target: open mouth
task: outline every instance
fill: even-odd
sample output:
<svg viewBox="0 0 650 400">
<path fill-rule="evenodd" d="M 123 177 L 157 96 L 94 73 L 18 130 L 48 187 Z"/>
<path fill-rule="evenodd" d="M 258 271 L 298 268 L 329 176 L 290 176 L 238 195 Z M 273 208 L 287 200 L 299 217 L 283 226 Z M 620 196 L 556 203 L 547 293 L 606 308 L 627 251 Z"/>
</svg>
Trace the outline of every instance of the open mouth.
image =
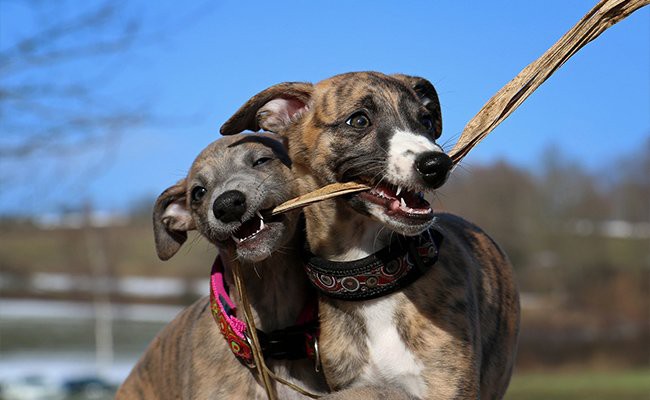
<svg viewBox="0 0 650 400">
<path fill-rule="evenodd" d="M 388 183 L 380 183 L 369 191 L 360 193 L 358 196 L 362 199 L 385 208 L 385 213 L 390 216 L 395 217 L 405 217 L 411 219 L 430 219 L 433 212 L 431 206 L 424 198 L 421 192 L 415 192 L 407 190 L 399 186 Z"/>
<path fill-rule="evenodd" d="M 274 222 L 279 222 L 283 217 L 282 215 L 270 216 L 271 209 L 261 212 L 257 210 L 253 217 L 241 224 L 242 225 L 232 233 L 231 237 L 238 246 L 247 242 L 251 242 L 256 238 L 269 229 L 268 224 Z M 265 220 L 264 214 L 268 214 Z"/>
</svg>

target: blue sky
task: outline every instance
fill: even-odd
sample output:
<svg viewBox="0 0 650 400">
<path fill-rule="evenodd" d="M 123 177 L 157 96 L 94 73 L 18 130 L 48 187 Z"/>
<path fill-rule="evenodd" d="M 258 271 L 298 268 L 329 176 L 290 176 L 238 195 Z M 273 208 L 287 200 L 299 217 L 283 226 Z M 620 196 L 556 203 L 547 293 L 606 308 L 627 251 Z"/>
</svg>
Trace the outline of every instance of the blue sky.
<svg viewBox="0 0 650 400">
<path fill-rule="evenodd" d="M 546 50 L 596 3 L 591 1 L 396 2 L 379 1 L 267 2 L 216 1 L 207 3 L 145 2 L 128 2 L 128 13 L 142 17 L 143 30 L 166 32 L 159 41 L 138 45 L 122 55 L 46 70 L 48 78 L 67 79 L 78 74 L 107 77 L 100 90 L 105 97 L 120 104 L 147 105 L 157 120 L 122 133 L 104 162 L 81 180 L 48 179 L 49 186 L 34 188 L 29 176 L 0 191 L 0 214 L 52 212 L 89 201 L 98 209 L 123 210 L 136 200 L 155 196 L 184 175 L 196 154 L 218 136 L 219 126 L 247 99 L 264 88 L 283 81 L 317 81 L 342 72 L 366 70 L 417 75 L 430 79 L 439 92 L 443 114 L 443 141 L 450 149 L 465 124 L 497 90 Z M 465 159 L 466 169 L 471 173 L 472 166 L 503 159 L 532 170 L 539 167 L 541 153 L 551 145 L 592 171 L 607 170 L 607 162 L 634 151 L 650 136 L 650 7 L 646 7 L 612 28 L 573 57 Z M 29 29 L 33 21 L 13 2 L 4 2 L 0 11 L 0 48 Z M 63 169 L 62 175 L 85 168 L 82 161 Z M 4 163 L 2 169 L 33 170 L 34 162 L 23 167 Z"/>
</svg>

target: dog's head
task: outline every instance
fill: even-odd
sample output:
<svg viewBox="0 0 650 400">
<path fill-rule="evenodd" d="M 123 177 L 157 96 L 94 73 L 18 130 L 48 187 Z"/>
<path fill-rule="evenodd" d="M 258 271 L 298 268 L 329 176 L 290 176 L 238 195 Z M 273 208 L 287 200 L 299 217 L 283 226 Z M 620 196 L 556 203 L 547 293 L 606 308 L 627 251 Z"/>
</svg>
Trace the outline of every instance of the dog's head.
<svg viewBox="0 0 650 400">
<path fill-rule="evenodd" d="M 388 75 L 372 72 L 360 72 L 334 76 L 315 85 L 304 83 L 285 83 L 271 87 L 255 96 L 244 105 L 221 127 L 222 134 L 233 134 L 247 129 L 252 130 L 264 129 L 282 134 L 288 138 L 291 157 L 294 163 L 317 179 L 320 185 L 338 182 L 355 181 L 373 186 L 373 190 L 352 196 L 346 200 L 356 210 L 381 222 L 394 231 L 407 235 L 415 235 L 429 227 L 433 219 L 433 212 L 421 192 L 437 189 L 445 182 L 453 166 L 451 160 L 436 143 L 442 129 L 441 114 L 437 93 L 430 82 L 422 78 L 403 75 Z"/>
<path fill-rule="evenodd" d="M 234 249 L 239 259 L 246 262 L 259 262 L 288 242 L 295 232 L 299 213 L 295 212 L 272 216 L 267 212 L 276 206 L 296 196 L 297 190 L 291 170 L 291 163 L 281 138 L 270 134 L 249 134 L 232 136 L 215 141 L 202 151 L 193 164 L 187 177 L 163 192 L 155 203 L 153 217 L 156 246 L 159 258 L 166 260 L 173 256 L 187 239 L 187 231 L 196 229 L 211 242 L 222 248 Z"/>
</svg>

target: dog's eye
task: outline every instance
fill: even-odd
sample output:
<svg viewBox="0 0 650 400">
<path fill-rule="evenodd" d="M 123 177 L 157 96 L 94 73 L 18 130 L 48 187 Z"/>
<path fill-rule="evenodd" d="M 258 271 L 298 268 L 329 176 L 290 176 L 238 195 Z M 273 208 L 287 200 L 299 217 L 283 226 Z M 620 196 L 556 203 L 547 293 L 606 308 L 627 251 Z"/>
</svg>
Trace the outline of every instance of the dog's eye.
<svg viewBox="0 0 650 400">
<path fill-rule="evenodd" d="M 424 116 L 420 118 L 420 123 L 426 128 L 428 132 L 432 132 L 434 128 L 434 125 L 433 120 L 431 116 Z"/>
<path fill-rule="evenodd" d="M 204 197 L 207 192 L 207 191 L 204 187 L 198 186 L 194 188 L 193 187 L 191 194 L 191 200 L 195 202 L 199 201 Z"/>
<path fill-rule="evenodd" d="M 272 160 L 272 158 L 270 157 L 262 157 L 254 161 L 253 166 L 254 167 L 261 165 L 267 162 Z"/>
<path fill-rule="evenodd" d="M 370 121 L 368 117 L 365 113 L 361 112 L 360 112 L 353 114 L 345 123 L 355 128 L 366 128 L 370 126 L 371 125 Z"/>
</svg>

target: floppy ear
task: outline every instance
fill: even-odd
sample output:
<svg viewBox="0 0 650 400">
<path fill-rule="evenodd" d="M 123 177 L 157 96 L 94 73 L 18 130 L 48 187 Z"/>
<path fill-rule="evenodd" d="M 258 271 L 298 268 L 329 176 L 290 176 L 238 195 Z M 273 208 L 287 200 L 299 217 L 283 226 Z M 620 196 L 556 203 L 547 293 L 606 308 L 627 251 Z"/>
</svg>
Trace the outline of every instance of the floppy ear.
<svg viewBox="0 0 650 400">
<path fill-rule="evenodd" d="M 440 105 L 437 93 L 433 85 L 426 79 L 419 77 L 400 74 L 394 74 L 393 77 L 403 82 L 413 89 L 420 99 L 425 108 L 431 112 L 434 120 L 434 134 L 436 139 L 439 138 L 442 132 L 442 125 Z"/>
<path fill-rule="evenodd" d="M 286 82 L 268 88 L 254 96 L 248 101 L 231 117 L 223 124 L 220 130 L 222 135 L 232 135 L 248 130 L 256 132 L 261 129 L 277 133 L 285 127 L 303 112 L 308 109 L 308 104 L 314 87 L 311 83 L 293 82 Z"/>
<path fill-rule="evenodd" d="M 165 190 L 157 199 L 154 207 L 153 214 L 154 237 L 158 256 L 161 260 L 167 260 L 173 256 L 187 239 L 187 231 L 195 230 L 195 224 L 186 204 L 186 185 L 185 178 L 173 186 Z"/>
</svg>

